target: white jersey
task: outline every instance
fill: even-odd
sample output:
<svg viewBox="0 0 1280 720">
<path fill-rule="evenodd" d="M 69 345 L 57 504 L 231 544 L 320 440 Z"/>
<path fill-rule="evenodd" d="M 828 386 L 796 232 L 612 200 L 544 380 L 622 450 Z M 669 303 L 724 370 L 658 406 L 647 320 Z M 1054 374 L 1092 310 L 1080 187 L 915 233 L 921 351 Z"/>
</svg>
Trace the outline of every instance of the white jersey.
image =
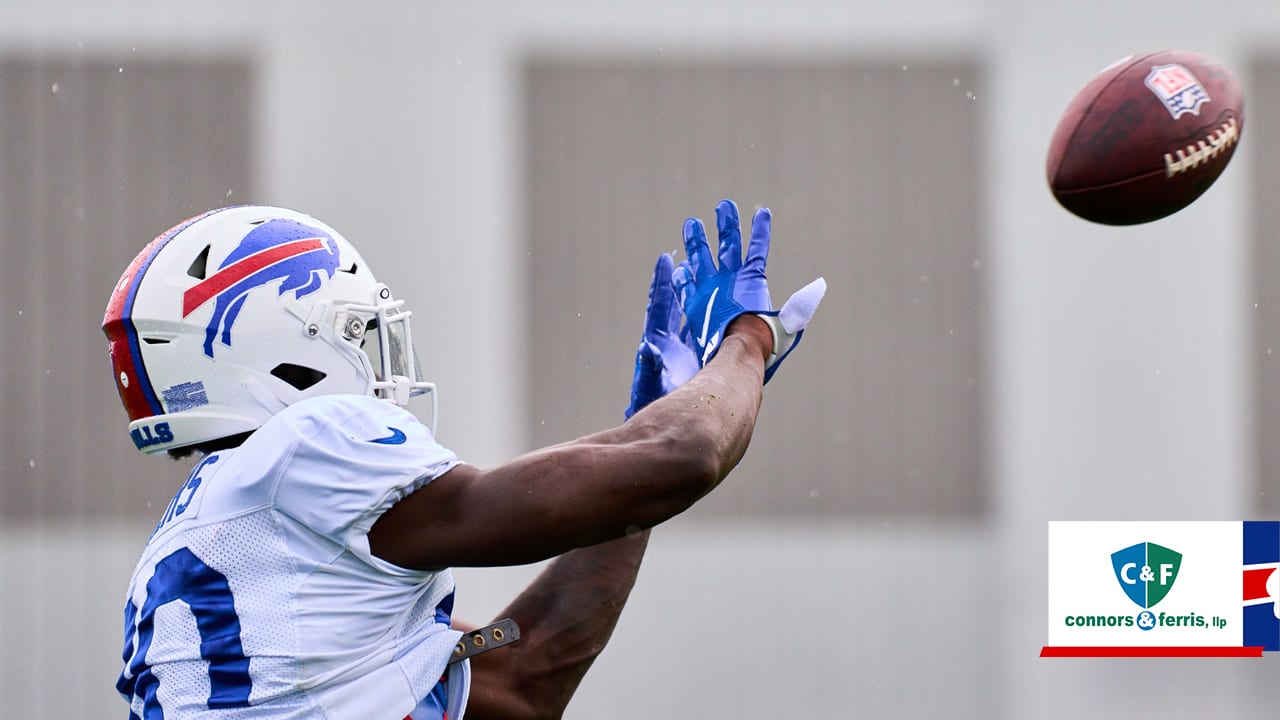
<svg viewBox="0 0 1280 720">
<path fill-rule="evenodd" d="M 461 720 L 470 672 L 465 661 L 446 666 L 461 633 L 449 628 L 454 586 L 451 571 L 425 572 L 400 568 L 371 555 L 366 532 L 390 506 L 458 464 L 457 456 L 435 442 L 429 430 L 406 411 L 376 397 L 320 396 L 299 402 L 270 419 L 240 447 L 205 456 L 166 509 L 135 569 L 126 602 L 124 668 L 117 686 L 131 705 L 131 718 L 157 720 L 161 718 L 387 720 L 438 718 Z"/>
</svg>

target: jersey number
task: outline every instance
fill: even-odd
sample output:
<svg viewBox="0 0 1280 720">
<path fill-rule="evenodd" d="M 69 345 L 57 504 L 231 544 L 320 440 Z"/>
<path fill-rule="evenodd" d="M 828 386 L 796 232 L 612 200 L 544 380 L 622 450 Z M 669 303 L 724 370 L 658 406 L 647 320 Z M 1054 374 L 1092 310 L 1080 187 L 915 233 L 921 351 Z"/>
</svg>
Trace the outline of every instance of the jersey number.
<svg viewBox="0 0 1280 720">
<path fill-rule="evenodd" d="M 209 709 L 247 707 L 251 688 L 249 660 L 245 655 L 240 637 L 240 623 L 226 576 L 210 567 L 187 548 L 181 548 L 158 562 L 146 588 L 146 598 L 140 613 L 130 599 L 125 608 L 125 646 L 123 655 L 126 667 L 117 684 L 117 689 L 127 697 L 141 697 L 144 707 L 144 720 L 162 720 L 164 712 L 156 696 L 159 682 L 147 664 L 146 657 L 155 634 L 155 615 L 158 608 L 170 602 L 181 601 L 188 605 L 196 621 L 200 639 L 200 654 L 209 664 L 210 695 L 207 702 Z M 136 634 L 137 648 L 133 645 Z"/>
</svg>

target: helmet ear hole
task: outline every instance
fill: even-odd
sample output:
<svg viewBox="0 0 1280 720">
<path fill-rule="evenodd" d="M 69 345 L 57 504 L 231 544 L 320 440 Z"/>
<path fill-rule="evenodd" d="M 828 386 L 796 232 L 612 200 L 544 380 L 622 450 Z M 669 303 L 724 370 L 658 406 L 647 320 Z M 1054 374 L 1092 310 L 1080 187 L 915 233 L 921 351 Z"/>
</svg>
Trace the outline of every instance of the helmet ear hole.
<svg viewBox="0 0 1280 720">
<path fill-rule="evenodd" d="M 325 373 L 315 369 L 289 363 L 282 363 L 271 369 L 270 374 L 284 381 L 299 391 L 305 391 L 320 382 L 326 377 Z"/>
</svg>

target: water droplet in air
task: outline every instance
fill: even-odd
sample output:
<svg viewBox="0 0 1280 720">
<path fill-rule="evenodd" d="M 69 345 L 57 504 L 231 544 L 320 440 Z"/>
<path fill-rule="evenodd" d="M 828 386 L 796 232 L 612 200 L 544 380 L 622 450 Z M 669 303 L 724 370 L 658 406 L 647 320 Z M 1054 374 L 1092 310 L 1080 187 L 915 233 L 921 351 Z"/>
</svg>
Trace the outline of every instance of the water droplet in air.
<svg viewBox="0 0 1280 720">
<path fill-rule="evenodd" d="M 53 94 L 57 94 L 58 93 L 60 88 L 59 84 L 55 82 L 51 85 L 51 90 Z"/>
</svg>

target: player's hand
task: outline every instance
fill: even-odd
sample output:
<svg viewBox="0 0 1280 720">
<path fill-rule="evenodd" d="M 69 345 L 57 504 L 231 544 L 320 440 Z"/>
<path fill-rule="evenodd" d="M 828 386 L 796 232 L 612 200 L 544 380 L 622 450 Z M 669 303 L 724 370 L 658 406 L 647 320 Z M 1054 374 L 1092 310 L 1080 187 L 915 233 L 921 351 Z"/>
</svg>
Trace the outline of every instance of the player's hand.
<svg viewBox="0 0 1280 720">
<path fill-rule="evenodd" d="M 624 414 L 628 419 L 645 406 L 675 389 L 692 377 L 700 367 L 691 344 L 680 336 L 680 314 L 676 309 L 675 291 L 671 281 L 674 264 L 671 255 L 664 253 L 658 259 L 651 284 L 643 334 L 637 351 L 631 393 L 631 401 Z"/>
<path fill-rule="evenodd" d="M 765 383 L 769 380 L 780 364 L 799 342 L 805 328 L 825 293 L 825 280 L 820 277 L 792 295 L 778 312 L 772 309 L 765 271 L 770 246 L 771 212 L 764 207 L 754 215 L 745 263 L 742 256 L 741 237 L 738 209 L 731 200 L 722 200 L 716 207 L 719 265 L 715 262 L 708 245 L 703 224 L 698 218 L 686 219 L 683 230 L 687 259 L 674 271 L 673 280 L 686 320 L 685 326 L 694 344 L 699 364 L 704 366 L 714 355 L 729 323 L 739 315 L 748 313 L 758 315 L 768 323 L 773 333 L 773 352 L 766 362 Z"/>
</svg>

